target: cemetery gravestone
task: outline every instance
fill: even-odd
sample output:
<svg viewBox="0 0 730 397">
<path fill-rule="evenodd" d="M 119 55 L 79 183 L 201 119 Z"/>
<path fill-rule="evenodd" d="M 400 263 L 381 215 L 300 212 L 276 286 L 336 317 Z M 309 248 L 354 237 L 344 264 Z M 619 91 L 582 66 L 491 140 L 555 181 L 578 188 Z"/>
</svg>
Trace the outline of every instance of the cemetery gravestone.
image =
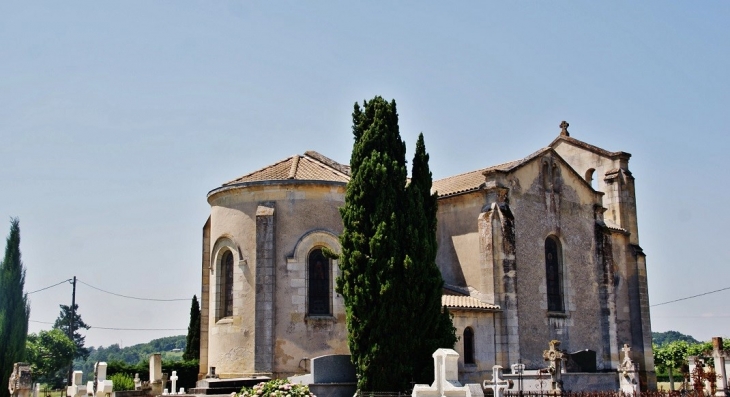
<svg viewBox="0 0 730 397">
<path fill-rule="evenodd" d="M 32 375 L 30 365 L 26 363 L 14 363 L 13 370 L 9 378 L 8 389 L 12 397 L 30 397 L 31 391 L 33 386 L 32 383 Z"/>
<path fill-rule="evenodd" d="M 716 373 L 716 388 L 715 397 L 723 397 L 727 396 L 727 378 L 725 358 L 723 351 L 723 342 L 721 337 L 712 337 L 713 349 L 713 355 Z"/>
<path fill-rule="evenodd" d="M 162 371 L 161 354 L 151 354 L 149 362 L 149 384 L 151 388 L 150 395 L 158 395 L 162 394 L 164 386 L 162 376 Z"/>
<path fill-rule="evenodd" d="M 459 354 L 455 351 L 451 349 L 442 349 L 436 350 L 433 355 L 434 361 L 434 382 L 431 386 L 421 384 L 415 385 L 412 393 L 412 397 L 473 397 L 473 388 L 467 386 L 463 386 L 458 380 L 458 362 Z"/>
<path fill-rule="evenodd" d="M 177 389 L 176 387 L 178 378 L 177 373 L 176 371 L 172 371 L 172 376 L 170 377 L 171 383 L 171 394 L 173 394 L 173 395 L 177 393 Z"/>
<path fill-rule="evenodd" d="M 72 378 L 72 384 L 67 387 L 67 394 L 66 392 L 67 397 L 81 397 L 87 395 L 87 386 L 83 384 L 83 371 L 74 371 Z"/>
<path fill-rule="evenodd" d="M 619 375 L 620 391 L 626 395 L 635 395 L 640 392 L 640 388 L 638 374 L 638 369 L 634 362 L 630 359 L 630 348 L 628 344 L 625 344 L 622 350 L 624 354 L 624 358 L 618 369 Z"/>
<path fill-rule="evenodd" d="M 513 382 L 510 380 L 506 380 L 502 379 L 502 366 L 498 365 L 493 365 L 493 375 L 491 381 L 485 380 L 483 384 L 484 389 L 488 388 L 492 389 L 494 393 L 494 397 L 504 397 L 504 389 L 511 389 L 513 386 Z M 517 365 L 522 365 L 522 369 L 524 369 L 524 365 L 520 364 L 514 364 Z"/>
<path fill-rule="evenodd" d="M 549 350 L 545 350 L 543 353 L 544 360 L 550 362 L 548 369 L 548 371 L 551 377 L 550 392 L 552 394 L 558 394 L 562 393 L 562 385 L 563 383 L 561 378 L 562 368 L 562 363 L 565 353 L 558 348 L 561 342 L 557 340 L 553 340 L 549 342 Z"/>
</svg>

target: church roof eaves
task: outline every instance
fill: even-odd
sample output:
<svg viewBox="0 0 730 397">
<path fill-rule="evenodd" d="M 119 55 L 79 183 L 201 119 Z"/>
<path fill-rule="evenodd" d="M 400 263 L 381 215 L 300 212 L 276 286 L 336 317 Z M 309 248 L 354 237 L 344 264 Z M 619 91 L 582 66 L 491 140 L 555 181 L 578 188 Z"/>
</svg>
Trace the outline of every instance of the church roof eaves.
<svg viewBox="0 0 730 397">
<path fill-rule="evenodd" d="M 560 135 L 552 141 L 548 146 L 552 148 L 556 146 L 560 141 L 564 141 L 575 146 L 579 147 L 592 152 L 611 159 L 623 158 L 627 159 L 631 157 L 631 154 L 626 152 L 621 151 L 615 152 L 611 152 L 596 146 L 592 145 L 569 136 Z"/>
</svg>

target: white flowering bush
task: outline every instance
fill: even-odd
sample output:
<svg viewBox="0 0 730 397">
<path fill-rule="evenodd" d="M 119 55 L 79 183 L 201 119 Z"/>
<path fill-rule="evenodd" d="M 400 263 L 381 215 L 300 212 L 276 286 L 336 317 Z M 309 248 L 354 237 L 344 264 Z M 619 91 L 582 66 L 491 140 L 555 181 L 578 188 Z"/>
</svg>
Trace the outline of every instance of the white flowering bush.
<svg viewBox="0 0 730 397">
<path fill-rule="evenodd" d="M 289 381 L 284 379 L 275 379 L 267 382 L 261 382 L 251 388 L 245 387 L 242 388 L 239 394 L 240 397 L 317 397 L 312 393 L 311 393 L 307 385 L 295 384 L 289 383 Z"/>
</svg>

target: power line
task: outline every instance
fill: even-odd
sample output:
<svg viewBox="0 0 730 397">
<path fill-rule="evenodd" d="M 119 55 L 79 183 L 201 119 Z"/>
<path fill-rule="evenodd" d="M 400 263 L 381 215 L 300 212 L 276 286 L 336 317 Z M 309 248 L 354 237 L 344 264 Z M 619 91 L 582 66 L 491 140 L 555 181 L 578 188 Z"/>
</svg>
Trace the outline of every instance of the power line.
<svg viewBox="0 0 730 397">
<path fill-rule="evenodd" d="M 102 327 L 92 326 L 88 329 L 116 330 L 127 331 L 187 331 L 187 329 L 161 328 L 129 328 L 107 327 Z M 53 325 L 55 323 L 49 322 L 39 321 L 33 320 L 29 320 L 29 322 L 44 324 L 49 324 Z"/>
<path fill-rule="evenodd" d="M 649 306 L 651 307 L 659 306 L 663 305 L 676 302 L 690 299 L 710 294 L 719 292 L 730 289 L 730 287 L 727 287 L 720 289 L 703 293 L 687 297 L 677 299 L 652 305 Z"/>
<path fill-rule="evenodd" d="M 138 300 L 149 301 L 159 301 L 163 302 L 176 301 L 189 301 L 189 298 L 169 299 L 142 298 L 138 297 L 129 296 L 116 293 L 99 288 L 86 283 L 81 280 L 76 280 L 79 282 L 91 288 L 113 295 L 125 298 Z"/>
<path fill-rule="evenodd" d="M 67 282 L 71 281 L 71 279 L 67 279 L 50 286 L 37 290 L 30 292 L 27 293 L 27 296 L 28 295 L 45 290 L 59 285 Z"/>
</svg>

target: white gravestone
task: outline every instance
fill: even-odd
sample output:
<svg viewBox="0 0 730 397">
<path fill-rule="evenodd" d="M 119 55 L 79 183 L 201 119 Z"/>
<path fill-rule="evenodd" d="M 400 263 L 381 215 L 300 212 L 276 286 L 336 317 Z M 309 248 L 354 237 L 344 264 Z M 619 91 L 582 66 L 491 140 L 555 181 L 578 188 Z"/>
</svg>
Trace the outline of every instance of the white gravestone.
<svg viewBox="0 0 730 397">
<path fill-rule="evenodd" d="M 172 371 L 172 376 L 170 377 L 171 383 L 171 394 L 175 395 L 177 390 L 176 385 L 177 387 L 177 383 L 178 377 L 176 371 Z"/>
<path fill-rule="evenodd" d="M 625 395 L 638 395 L 640 391 L 640 387 L 638 375 L 638 369 L 634 362 L 630 359 L 630 348 L 628 344 L 624 344 L 622 350 L 624 354 L 624 358 L 618 369 L 619 373 L 620 391 Z"/>
<path fill-rule="evenodd" d="M 434 363 L 434 382 L 431 386 L 420 384 L 415 385 L 412 393 L 412 397 L 472 397 L 472 394 L 468 386 L 463 386 L 458 380 L 458 362 L 459 354 L 455 351 L 451 349 L 442 349 L 437 350 L 433 353 Z"/>
<path fill-rule="evenodd" d="M 494 397 L 504 397 L 504 389 L 511 389 L 513 386 L 513 382 L 510 380 L 506 380 L 502 379 L 502 366 L 498 365 L 494 365 L 493 370 L 492 381 L 486 380 L 483 383 L 483 387 L 492 389 L 494 393 Z"/>
<path fill-rule="evenodd" d="M 140 378 L 139 377 L 139 373 L 135 373 L 134 383 L 135 387 L 135 390 L 141 390 L 142 388 L 142 383 Z"/>
<path fill-rule="evenodd" d="M 67 397 L 81 397 L 87 395 L 87 386 L 83 384 L 83 371 L 74 371 L 72 378 L 72 384 L 67 387 L 67 394 L 66 392 Z"/>
<path fill-rule="evenodd" d="M 164 385 L 163 384 L 161 362 L 161 354 L 151 354 L 149 362 L 149 384 L 151 388 L 149 394 L 154 395 L 158 395 L 162 394 Z"/>
<path fill-rule="evenodd" d="M 113 382 L 106 379 L 107 362 L 97 362 L 95 365 L 95 381 L 87 383 L 87 396 L 106 397 L 110 396 L 113 391 Z"/>
</svg>

